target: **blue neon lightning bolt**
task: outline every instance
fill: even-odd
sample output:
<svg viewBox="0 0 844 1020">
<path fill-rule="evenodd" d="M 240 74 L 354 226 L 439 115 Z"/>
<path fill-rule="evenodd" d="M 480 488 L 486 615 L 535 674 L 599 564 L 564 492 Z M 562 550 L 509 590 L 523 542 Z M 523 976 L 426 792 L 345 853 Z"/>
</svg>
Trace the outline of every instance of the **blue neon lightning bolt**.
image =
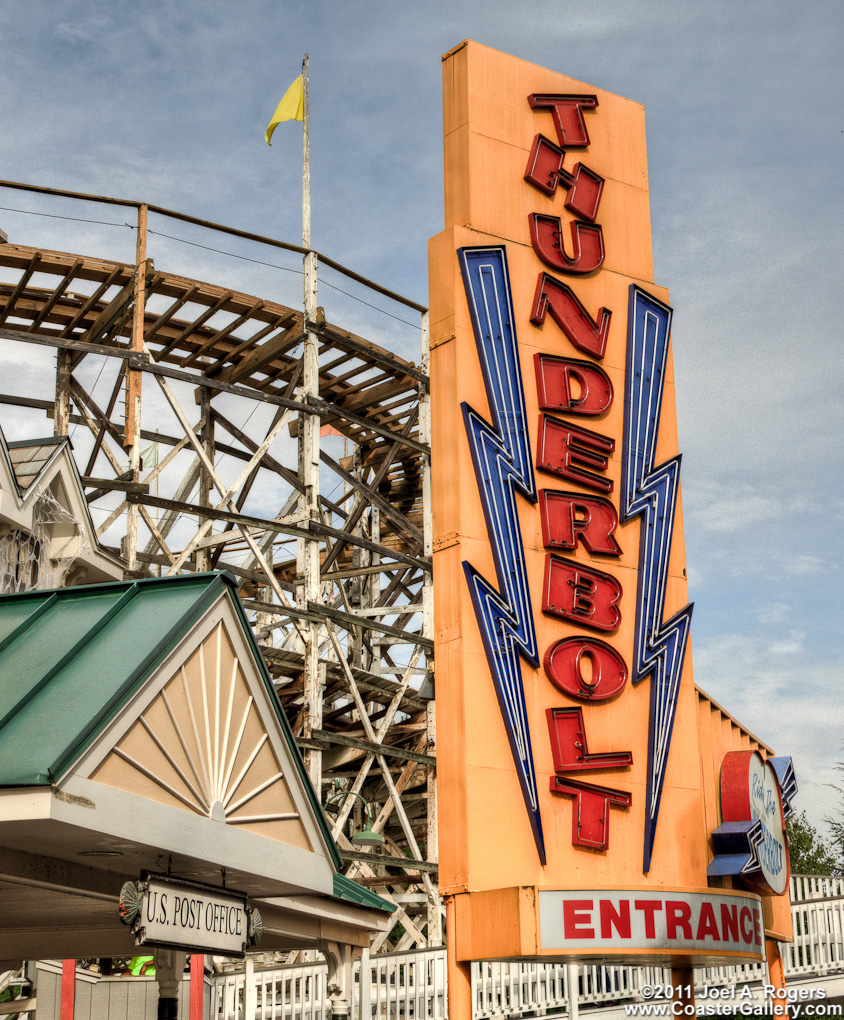
<svg viewBox="0 0 844 1020">
<path fill-rule="evenodd" d="M 692 611 L 691 603 L 665 622 L 664 618 L 667 580 L 680 473 L 680 455 L 654 468 L 672 313 L 672 309 L 632 284 L 629 299 L 625 415 L 620 517 L 624 521 L 643 514 L 640 553 L 632 682 L 637 683 L 651 675 L 648 771 L 643 871 L 649 872 Z"/>
<path fill-rule="evenodd" d="M 493 425 L 466 404 L 461 405 L 496 568 L 498 591 L 466 561 L 463 565 L 541 863 L 546 861 L 532 751 L 519 656 L 538 668 L 539 660 L 516 501 L 517 491 L 533 503 L 537 501 L 505 247 L 459 248 L 459 258 Z"/>
</svg>

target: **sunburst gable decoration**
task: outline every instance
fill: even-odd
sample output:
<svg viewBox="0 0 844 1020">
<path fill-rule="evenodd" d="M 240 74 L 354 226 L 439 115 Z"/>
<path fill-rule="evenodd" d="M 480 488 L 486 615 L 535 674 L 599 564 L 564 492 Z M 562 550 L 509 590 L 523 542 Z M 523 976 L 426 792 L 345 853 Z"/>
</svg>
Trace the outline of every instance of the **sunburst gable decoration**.
<svg viewBox="0 0 844 1020">
<path fill-rule="evenodd" d="M 220 620 L 179 666 L 90 775 L 95 781 L 268 837 L 305 850 L 314 850 L 290 787 L 287 776 L 246 675 L 224 620 Z"/>
</svg>

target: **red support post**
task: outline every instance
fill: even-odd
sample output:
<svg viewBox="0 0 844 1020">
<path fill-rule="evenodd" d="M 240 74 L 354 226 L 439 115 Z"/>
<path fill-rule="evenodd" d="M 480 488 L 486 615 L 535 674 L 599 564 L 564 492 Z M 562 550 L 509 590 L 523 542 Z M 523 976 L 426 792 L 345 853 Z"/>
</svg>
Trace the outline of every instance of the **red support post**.
<svg viewBox="0 0 844 1020">
<path fill-rule="evenodd" d="M 204 990 L 204 954 L 192 954 L 190 965 L 190 999 L 189 1020 L 203 1020 Z"/>
<path fill-rule="evenodd" d="M 64 959 L 62 968 L 60 1020 L 74 1020 L 76 959 Z"/>
</svg>

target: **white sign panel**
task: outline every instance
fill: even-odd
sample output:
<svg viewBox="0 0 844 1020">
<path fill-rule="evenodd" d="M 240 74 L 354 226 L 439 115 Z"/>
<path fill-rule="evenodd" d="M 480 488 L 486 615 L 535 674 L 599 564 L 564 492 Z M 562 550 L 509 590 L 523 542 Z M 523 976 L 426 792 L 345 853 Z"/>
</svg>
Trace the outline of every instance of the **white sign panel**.
<svg viewBox="0 0 844 1020">
<path fill-rule="evenodd" d="M 151 944 L 170 945 L 224 955 L 231 954 L 242 955 L 248 941 L 249 921 L 246 901 L 243 896 L 229 894 L 224 890 L 214 890 L 160 879 L 150 876 L 141 887 L 140 909 L 132 926 L 138 945 Z"/>
<path fill-rule="evenodd" d="M 670 890 L 649 891 L 637 890 L 539 890 L 540 952 L 568 950 L 621 953 L 631 951 L 693 951 L 715 956 L 727 953 L 764 957 L 764 932 L 761 903 L 758 897 L 712 893 L 688 893 Z"/>
<path fill-rule="evenodd" d="M 784 893 L 788 885 L 789 875 L 786 841 L 780 791 L 775 772 L 770 762 L 764 762 L 757 753 L 750 758 L 748 780 L 750 799 L 751 815 L 761 821 L 763 841 L 756 851 L 763 875 L 773 892 L 779 895 Z"/>
</svg>

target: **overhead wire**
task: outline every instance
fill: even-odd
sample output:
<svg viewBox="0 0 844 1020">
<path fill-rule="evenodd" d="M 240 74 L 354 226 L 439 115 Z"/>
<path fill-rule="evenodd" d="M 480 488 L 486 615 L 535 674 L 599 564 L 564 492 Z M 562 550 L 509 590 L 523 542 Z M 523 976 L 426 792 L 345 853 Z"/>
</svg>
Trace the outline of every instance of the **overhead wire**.
<svg viewBox="0 0 844 1020">
<path fill-rule="evenodd" d="M 292 268 L 237 254 L 230 251 L 209 246 L 148 228 L 148 234 L 159 236 L 187 245 L 220 254 L 237 259 L 302 276 L 302 270 Z M 95 219 L 40 212 L 32 210 L 0 206 L 0 211 L 5 211 L 61 220 L 119 227 L 137 230 L 137 226 L 126 222 L 120 223 Z M 363 305 L 406 325 L 418 331 L 419 325 L 387 311 L 323 279 L 321 284 Z"/>
</svg>

